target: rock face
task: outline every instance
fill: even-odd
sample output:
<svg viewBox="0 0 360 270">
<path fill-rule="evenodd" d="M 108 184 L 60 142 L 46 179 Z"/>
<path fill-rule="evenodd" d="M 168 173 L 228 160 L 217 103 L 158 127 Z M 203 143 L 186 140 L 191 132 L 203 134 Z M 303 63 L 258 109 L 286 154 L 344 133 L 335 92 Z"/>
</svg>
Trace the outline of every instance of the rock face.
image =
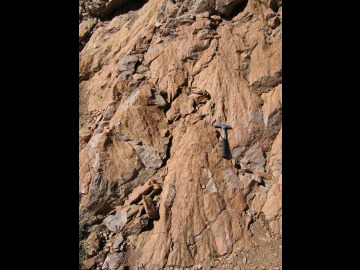
<svg viewBox="0 0 360 270">
<path fill-rule="evenodd" d="M 79 223 L 87 228 L 104 233 L 107 244 L 94 247 L 96 265 L 105 269 L 117 269 L 125 264 L 131 269 L 167 269 L 171 267 L 191 268 L 212 261 L 209 251 L 222 257 L 236 250 L 252 248 L 257 234 L 250 229 L 261 220 L 272 234 L 281 237 L 282 152 L 282 1 L 228 0 L 164 0 L 130 1 L 112 0 L 100 1 L 80 0 L 79 5 L 79 177 Z M 221 135 L 213 124 L 226 124 L 232 127 L 227 133 L 230 158 L 221 158 Z M 93 232 L 91 239 L 99 241 Z"/>
</svg>

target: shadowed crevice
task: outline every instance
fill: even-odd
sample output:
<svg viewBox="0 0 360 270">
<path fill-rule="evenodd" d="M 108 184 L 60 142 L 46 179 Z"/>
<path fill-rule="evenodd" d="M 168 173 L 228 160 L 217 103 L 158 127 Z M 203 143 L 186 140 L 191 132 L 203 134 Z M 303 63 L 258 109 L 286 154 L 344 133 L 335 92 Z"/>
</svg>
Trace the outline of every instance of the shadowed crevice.
<svg viewBox="0 0 360 270">
<path fill-rule="evenodd" d="M 147 0 L 143 0 L 131 1 L 132 0 L 129 1 L 123 5 L 117 8 L 116 8 L 103 16 L 101 19 L 103 21 L 109 21 L 113 19 L 115 17 L 124 14 L 128 13 L 131 11 L 135 11 L 140 9 L 149 1 Z"/>
<path fill-rule="evenodd" d="M 246 0 L 240 3 L 241 4 L 236 5 L 228 16 L 224 16 L 224 19 L 227 20 L 231 20 L 240 13 L 243 12 L 246 7 L 248 3 L 248 0 Z"/>
</svg>

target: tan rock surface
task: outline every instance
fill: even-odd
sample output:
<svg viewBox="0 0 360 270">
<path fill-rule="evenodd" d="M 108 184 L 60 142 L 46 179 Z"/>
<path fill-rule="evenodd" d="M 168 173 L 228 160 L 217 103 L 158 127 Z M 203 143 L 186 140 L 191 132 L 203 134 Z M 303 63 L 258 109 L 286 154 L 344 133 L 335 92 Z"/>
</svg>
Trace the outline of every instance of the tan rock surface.
<svg viewBox="0 0 360 270">
<path fill-rule="evenodd" d="M 281 3 L 270 4 L 265 1 L 186 1 L 150 0 L 138 5 L 131 3 L 118 6 L 118 12 L 111 13 L 106 10 L 112 1 L 107 1 L 96 7 L 88 1 L 81 1 L 82 18 L 79 23 L 83 46 L 79 54 L 79 108 L 80 112 L 79 125 L 79 219 L 80 224 L 90 224 L 95 216 L 111 219 L 110 210 L 125 211 L 129 219 L 126 225 L 121 223 L 126 242 L 130 237 L 133 248 L 128 248 L 117 257 L 109 257 L 105 265 L 126 265 L 133 269 L 166 269 L 170 267 L 194 267 L 200 263 L 203 267 L 212 262 L 209 252 L 225 257 L 239 250 L 251 251 L 258 238 L 258 224 L 264 223 L 270 234 L 281 235 L 282 155 L 281 149 L 282 87 Z M 232 158 L 222 159 L 220 133 L 212 125 L 221 123 L 233 126 L 228 132 L 228 143 Z M 143 207 L 132 207 L 140 202 L 144 195 Z M 94 19 L 105 15 L 112 18 L 105 20 Z"/>
</svg>

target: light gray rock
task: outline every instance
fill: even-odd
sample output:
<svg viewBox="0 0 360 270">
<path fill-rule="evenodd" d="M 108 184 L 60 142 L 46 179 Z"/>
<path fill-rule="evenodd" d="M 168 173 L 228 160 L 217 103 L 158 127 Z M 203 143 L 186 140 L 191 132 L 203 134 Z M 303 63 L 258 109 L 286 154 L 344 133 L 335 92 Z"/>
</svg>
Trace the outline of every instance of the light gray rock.
<svg viewBox="0 0 360 270">
<path fill-rule="evenodd" d="M 138 71 L 136 72 L 140 74 L 144 73 L 149 70 L 149 68 L 143 65 L 139 65 L 141 66 L 138 66 L 136 71 Z"/>
<path fill-rule="evenodd" d="M 153 25 L 157 28 L 160 27 L 162 24 L 159 22 L 157 22 Z"/>
<path fill-rule="evenodd" d="M 208 11 L 213 11 L 215 7 L 215 0 L 196 0 L 194 3 L 193 8 L 193 12 L 196 14 L 202 13 Z"/>
<path fill-rule="evenodd" d="M 133 75 L 133 79 L 136 80 L 141 80 L 145 78 L 145 75 L 143 74 L 139 74 L 137 73 Z"/>
<path fill-rule="evenodd" d="M 106 111 L 104 116 L 103 121 L 109 121 L 115 113 L 117 109 L 118 105 L 117 103 L 112 103 L 111 105 L 110 103 Z"/>
<path fill-rule="evenodd" d="M 111 231 L 113 232 L 117 232 L 121 231 L 124 227 L 126 223 L 128 216 L 126 211 L 117 211 L 115 215 L 111 215 L 106 218 L 103 220 L 103 224 Z"/>
<path fill-rule="evenodd" d="M 253 171 L 254 172 L 264 172 L 264 168 L 266 161 L 266 160 L 261 149 L 259 148 L 252 148 L 247 151 L 244 158 L 240 160 L 241 167 L 247 167 Z"/>
<path fill-rule="evenodd" d="M 128 79 L 132 74 L 134 70 L 126 70 L 128 71 L 123 71 L 119 76 L 120 79 L 124 81 Z"/>
<path fill-rule="evenodd" d="M 115 253 L 113 254 L 109 254 L 106 258 L 103 264 L 102 269 L 105 270 L 115 270 L 120 266 L 120 262 L 123 255 L 122 253 Z"/>
<path fill-rule="evenodd" d="M 135 66 L 139 59 L 136 56 L 132 55 L 128 55 L 124 57 L 123 57 L 118 68 L 120 72 L 130 70 L 134 70 Z"/>
<path fill-rule="evenodd" d="M 210 193 L 218 192 L 218 191 L 215 184 L 212 180 L 210 180 L 206 187 L 206 188 L 209 192 Z"/>
<path fill-rule="evenodd" d="M 155 96 L 155 104 L 159 107 L 165 107 L 167 103 L 166 102 L 162 96 L 157 94 Z"/>
<path fill-rule="evenodd" d="M 124 241 L 124 238 L 122 234 L 120 234 L 115 241 L 113 245 L 113 249 L 119 248 L 120 244 Z"/>
<path fill-rule="evenodd" d="M 163 162 L 163 160 L 165 156 L 165 152 L 161 153 L 155 150 L 153 146 L 149 145 L 143 146 L 134 145 L 134 149 L 139 157 L 140 157 L 141 161 L 146 167 L 151 169 L 152 168 L 156 169 L 160 168 Z"/>
<path fill-rule="evenodd" d="M 243 184 L 242 182 L 237 175 L 233 172 L 231 168 L 227 167 L 224 167 L 224 180 L 229 191 L 233 192 L 234 189 L 239 189 L 243 188 Z"/>
</svg>

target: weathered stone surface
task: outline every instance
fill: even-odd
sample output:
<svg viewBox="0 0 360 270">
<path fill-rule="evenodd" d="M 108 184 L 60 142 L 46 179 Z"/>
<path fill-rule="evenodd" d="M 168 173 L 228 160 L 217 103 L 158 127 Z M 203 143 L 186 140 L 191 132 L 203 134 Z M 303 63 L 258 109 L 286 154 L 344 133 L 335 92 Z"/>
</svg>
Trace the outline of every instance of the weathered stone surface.
<svg viewBox="0 0 360 270">
<path fill-rule="evenodd" d="M 264 101 L 264 104 L 262 108 L 265 126 L 271 125 L 275 122 L 281 121 L 282 98 L 282 87 L 283 86 L 279 85 L 272 91 L 268 93 L 260 95 Z M 276 119 L 273 118 L 278 118 Z"/>
<path fill-rule="evenodd" d="M 148 217 L 152 219 L 156 219 L 158 217 L 158 213 L 150 196 L 143 196 L 142 202 L 144 206 L 145 211 Z"/>
<path fill-rule="evenodd" d="M 163 97 L 160 95 L 156 94 L 155 97 L 155 102 L 154 102 L 157 106 L 161 107 L 165 107 L 167 104 Z"/>
<path fill-rule="evenodd" d="M 266 160 L 261 149 L 257 148 L 252 148 L 247 151 L 245 157 L 242 159 L 241 159 L 240 163 L 242 166 L 250 168 L 253 172 L 264 172 L 264 168 L 266 161 Z"/>
<path fill-rule="evenodd" d="M 109 216 L 103 220 L 103 223 L 108 229 L 109 230 L 113 232 L 118 232 L 122 230 L 127 222 L 128 216 L 126 211 L 117 211 L 115 215 L 111 215 Z"/>
<path fill-rule="evenodd" d="M 79 28 L 79 41 L 81 41 L 87 36 L 91 33 L 90 32 L 96 24 L 98 20 L 96 19 L 98 18 L 91 18 L 87 20 L 84 20 L 80 23 Z"/>
<path fill-rule="evenodd" d="M 88 258 L 90 259 L 83 260 L 82 263 L 85 269 L 89 269 L 93 267 L 94 266 L 96 262 L 95 258 Z"/>
<path fill-rule="evenodd" d="M 138 66 L 136 71 L 141 74 L 149 70 L 149 68 L 143 65 L 139 65 L 141 66 Z"/>
<path fill-rule="evenodd" d="M 92 131 L 87 124 L 83 125 L 79 130 L 79 137 L 86 141 L 86 142 L 90 139 L 92 135 Z"/>
<path fill-rule="evenodd" d="M 120 244 L 124 241 L 124 236 L 123 238 L 122 234 L 119 234 L 116 238 L 116 239 L 112 247 L 113 247 L 113 249 L 119 248 Z"/>
<path fill-rule="evenodd" d="M 279 214 L 280 209 L 282 208 L 282 187 L 281 176 L 278 182 L 271 187 L 268 192 L 266 201 L 263 207 L 262 206 L 262 211 L 267 219 L 271 219 L 275 217 Z"/>
<path fill-rule="evenodd" d="M 145 185 L 137 187 L 133 190 L 131 194 L 129 194 L 127 201 L 126 199 L 126 204 L 129 205 L 141 199 L 144 194 L 148 194 L 153 188 L 153 186 L 147 183 Z"/>
<path fill-rule="evenodd" d="M 243 0 L 216 0 L 215 10 L 222 14 L 226 16 L 230 15 L 231 12 L 236 5 L 240 4 L 245 1 Z"/>
<path fill-rule="evenodd" d="M 87 249 L 86 250 L 88 254 L 88 255 L 92 256 L 96 254 L 97 251 L 99 251 L 100 239 L 98 237 L 96 232 L 91 232 L 87 239 L 86 240 L 86 245 Z"/>
<path fill-rule="evenodd" d="M 91 0 L 93 1 L 85 0 L 80 0 L 80 4 L 86 11 L 92 15 L 101 17 L 111 12 L 115 9 L 120 7 L 129 1 L 130 0 L 104 0 L 106 1 L 100 0 Z"/>
<path fill-rule="evenodd" d="M 79 156 L 79 222 L 86 224 L 101 223 L 97 230 L 122 234 L 127 240 L 117 247 L 126 255 L 126 264 L 131 269 L 142 268 L 146 269 L 189 268 L 210 263 L 209 247 L 223 257 L 237 249 L 249 249 L 258 238 L 257 231 L 249 232 L 259 221 L 255 218 L 263 215 L 272 234 L 281 235 L 282 153 L 281 147 L 282 125 L 282 40 L 281 1 L 236 1 L 178 1 L 148 0 L 135 5 L 135 1 L 106 15 L 100 10 L 112 1 L 99 2 L 96 6 L 94 1 L 80 1 L 81 7 L 79 25 L 82 29 L 84 46 L 79 55 L 79 140 L 81 144 Z M 222 159 L 220 135 L 212 125 L 222 123 L 233 127 L 228 133 L 228 145 L 232 158 Z M 109 257 L 103 266 L 119 267 L 125 262 Z M 110 252 L 117 237 L 113 234 L 103 251 Z M 86 29 L 86 22 L 100 16 L 107 16 Z M 149 203 L 138 205 L 143 195 Z M 115 215 L 109 215 L 110 211 L 116 211 Z"/>
<path fill-rule="evenodd" d="M 132 205 L 131 205 L 123 207 L 119 207 L 119 210 L 122 211 L 126 211 L 127 213 L 127 217 L 129 218 L 135 215 L 139 211 L 140 207 L 139 205 L 134 204 Z"/>
<path fill-rule="evenodd" d="M 121 72 L 130 70 L 134 70 L 136 64 L 139 58 L 133 55 L 129 55 L 124 57 L 123 57 L 118 68 L 119 71 Z"/>
<path fill-rule="evenodd" d="M 105 270 L 117 270 L 120 265 L 122 256 L 123 258 L 123 254 L 121 253 L 116 253 L 112 254 L 109 254 L 106 258 L 103 264 L 102 269 Z"/>
<path fill-rule="evenodd" d="M 133 234 L 138 235 L 144 227 L 145 228 L 148 224 L 149 218 L 147 215 L 143 215 L 137 218 L 136 218 L 131 222 L 124 228 L 124 235 L 128 236 Z"/>
</svg>

